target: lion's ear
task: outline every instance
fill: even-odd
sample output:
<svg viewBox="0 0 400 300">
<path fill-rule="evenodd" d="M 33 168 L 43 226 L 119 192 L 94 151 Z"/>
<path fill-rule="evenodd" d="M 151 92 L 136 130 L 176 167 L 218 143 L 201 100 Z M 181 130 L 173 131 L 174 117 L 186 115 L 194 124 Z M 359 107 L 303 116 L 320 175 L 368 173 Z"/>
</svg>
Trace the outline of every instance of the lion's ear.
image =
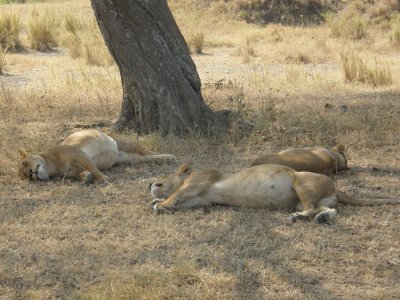
<svg viewBox="0 0 400 300">
<path fill-rule="evenodd" d="M 181 165 L 176 172 L 176 174 L 181 175 L 185 174 L 186 175 L 190 174 L 192 170 L 192 165 L 191 163 L 187 163 L 182 165 Z"/>
<path fill-rule="evenodd" d="M 29 154 L 29 152 L 23 149 L 19 149 L 19 152 L 22 159 L 27 157 Z"/>
<path fill-rule="evenodd" d="M 340 153 L 344 153 L 345 149 L 345 146 L 341 144 L 339 144 L 337 145 L 332 149 Z"/>
</svg>

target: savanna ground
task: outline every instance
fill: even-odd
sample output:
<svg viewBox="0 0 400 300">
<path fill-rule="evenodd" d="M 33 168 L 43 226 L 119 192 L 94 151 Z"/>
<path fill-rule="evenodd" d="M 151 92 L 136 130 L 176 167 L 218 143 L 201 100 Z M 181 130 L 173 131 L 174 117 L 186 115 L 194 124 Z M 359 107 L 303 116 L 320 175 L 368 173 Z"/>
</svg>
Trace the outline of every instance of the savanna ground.
<svg viewBox="0 0 400 300">
<path fill-rule="evenodd" d="M 119 114 L 121 90 L 117 67 L 110 60 L 97 30 L 89 1 L 77 1 L 6 5 L 0 6 L 1 11 L 19 16 L 22 24 L 20 50 L 6 53 L 0 92 L 0 299 L 278 299 L 394 299 L 400 296 L 400 206 L 358 207 L 340 206 L 338 216 L 332 224 L 290 223 L 287 212 L 221 207 L 185 211 L 162 215 L 153 214 L 147 204 L 151 199 L 147 187 L 157 176 L 175 171 L 176 165 L 148 165 L 122 166 L 105 172 L 111 184 L 87 186 L 72 180 L 35 183 L 20 181 L 17 177 L 18 148 L 27 148 L 34 152 L 46 149 L 74 130 L 91 126 L 108 126 Z M 363 198 L 400 198 L 400 37 L 395 37 L 400 23 L 391 1 L 381 1 L 374 7 L 355 0 L 353 6 L 329 17 L 329 22 L 316 26 L 253 25 L 234 17 L 222 2 L 169 0 L 170 5 L 183 33 L 194 50 L 193 56 L 202 80 L 204 100 L 214 109 L 232 108 L 234 118 L 246 118 L 256 125 L 252 132 L 244 132 L 235 125 L 225 137 L 208 137 L 192 134 L 185 138 L 136 135 L 127 131 L 124 136 L 161 152 L 176 154 L 180 162 L 192 161 L 195 167 L 212 168 L 233 172 L 247 166 L 252 159 L 258 155 L 291 147 L 316 145 L 329 146 L 339 143 L 346 145 L 351 169 L 333 177 L 338 187 L 350 194 Z M 32 18 L 46 13 L 51 17 L 56 32 L 47 52 L 34 51 L 28 34 Z M 361 77 L 345 80 L 341 55 L 351 60 L 357 54 L 370 68 L 369 80 Z M 200 45 L 202 54 L 196 54 L 196 44 Z M 342 20 L 355 20 L 349 26 Z M 362 24 L 357 23 L 362 12 Z"/>
</svg>

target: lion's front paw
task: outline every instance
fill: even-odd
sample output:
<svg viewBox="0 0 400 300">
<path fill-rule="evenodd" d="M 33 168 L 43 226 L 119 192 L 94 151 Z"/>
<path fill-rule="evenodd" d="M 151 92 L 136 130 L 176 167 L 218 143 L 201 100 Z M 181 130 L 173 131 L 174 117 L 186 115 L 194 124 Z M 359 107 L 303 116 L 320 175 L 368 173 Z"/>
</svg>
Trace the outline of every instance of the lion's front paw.
<svg viewBox="0 0 400 300">
<path fill-rule="evenodd" d="M 168 206 L 170 205 L 165 205 L 165 201 L 161 199 L 155 198 L 157 199 L 152 200 L 149 204 L 151 205 L 153 210 L 158 213 L 172 212 L 173 211 L 173 207 Z"/>
<path fill-rule="evenodd" d="M 148 205 L 154 208 L 154 204 L 155 205 L 162 202 L 163 200 L 164 199 L 156 198 L 154 199 L 148 203 Z"/>
<path fill-rule="evenodd" d="M 161 203 L 157 203 L 152 206 L 154 211 L 158 213 L 161 213 L 165 211 L 164 207 L 159 204 Z"/>
</svg>

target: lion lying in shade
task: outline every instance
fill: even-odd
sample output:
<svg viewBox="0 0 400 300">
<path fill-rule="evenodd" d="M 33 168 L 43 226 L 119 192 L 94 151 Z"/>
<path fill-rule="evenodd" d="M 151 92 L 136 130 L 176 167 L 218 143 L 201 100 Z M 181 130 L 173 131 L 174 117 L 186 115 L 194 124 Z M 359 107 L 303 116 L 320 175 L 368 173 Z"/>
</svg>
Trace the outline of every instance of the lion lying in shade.
<svg viewBox="0 0 400 300">
<path fill-rule="evenodd" d="M 255 159 L 250 165 L 251 166 L 267 164 L 275 164 L 287 166 L 297 171 L 305 171 L 323 174 L 327 174 L 329 173 L 348 169 L 347 164 L 347 160 L 344 152 L 345 148 L 343 145 L 338 145 L 330 149 L 319 147 L 293 148 L 282 151 L 278 153 L 269 154 L 261 156 Z"/>
<path fill-rule="evenodd" d="M 100 170 L 108 169 L 118 164 L 133 164 L 141 162 L 163 162 L 176 160 L 175 156 L 171 154 L 161 154 L 148 150 L 136 143 L 128 142 L 113 138 L 97 130 L 91 129 L 76 132 L 65 138 L 60 144 L 37 155 L 28 154 L 25 150 L 19 150 L 22 157 L 18 165 L 19 171 L 19 176 L 23 179 L 27 179 L 35 181 L 40 180 L 47 180 L 52 177 L 79 177 L 86 183 L 91 183 L 93 180 L 101 182 L 109 179 Z"/>
<path fill-rule="evenodd" d="M 290 216 L 292 221 L 313 219 L 317 223 L 329 222 L 336 214 L 336 208 L 339 202 L 353 205 L 364 206 L 387 204 L 400 204 L 400 200 L 380 199 L 361 200 L 350 197 L 337 190 L 334 183 L 328 176 L 310 172 L 298 172 L 288 167 L 280 165 L 267 164 L 250 167 L 232 174 L 223 174 L 215 170 L 193 170 L 190 165 L 183 165 L 173 174 L 163 176 L 150 185 L 150 190 L 154 200 L 149 203 L 155 211 L 160 212 L 171 210 L 219 204 L 241 207 L 298 210 Z"/>
</svg>

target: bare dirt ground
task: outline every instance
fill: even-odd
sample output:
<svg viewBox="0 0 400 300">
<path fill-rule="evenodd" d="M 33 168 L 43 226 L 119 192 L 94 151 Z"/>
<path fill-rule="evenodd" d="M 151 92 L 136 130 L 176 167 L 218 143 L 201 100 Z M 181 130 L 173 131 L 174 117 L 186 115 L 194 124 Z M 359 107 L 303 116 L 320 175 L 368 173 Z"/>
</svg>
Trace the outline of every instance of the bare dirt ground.
<svg viewBox="0 0 400 300">
<path fill-rule="evenodd" d="M 292 223 L 288 220 L 289 212 L 215 206 L 208 209 L 196 209 L 161 215 L 152 212 L 147 204 L 151 199 L 147 186 L 160 175 L 174 171 L 178 164 L 120 166 L 104 172 L 110 179 L 110 184 L 86 186 L 77 181 L 56 179 L 48 182 L 34 183 L 22 181 L 17 177 L 18 149 L 24 147 L 36 152 L 59 142 L 65 134 L 91 124 L 110 124 L 118 115 L 121 96 L 117 67 L 90 67 L 70 58 L 66 49 L 43 54 L 28 49 L 26 53 L 10 54 L 5 74 L 1 76 L 0 131 L 0 299 L 341 299 L 398 299 L 400 294 L 400 205 L 369 207 L 339 206 L 338 216 L 332 224 Z M 254 45 L 256 55 L 246 62 L 238 52 L 242 44 L 226 47 L 205 47 L 203 55 L 193 55 L 202 81 L 205 101 L 213 108 L 231 108 L 239 116 L 248 118 L 257 123 L 256 131 L 244 133 L 235 128 L 225 137 L 190 136 L 186 138 L 151 136 L 139 137 L 132 133 L 124 133 L 125 138 L 137 140 L 156 151 L 175 154 L 180 162 L 192 161 L 195 167 L 219 169 L 226 172 L 233 172 L 247 166 L 252 159 L 258 155 L 291 147 L 311 145 L 331 146 L 338 141 L 346 145 L 351 169 L 332 177 L 340 189 L 360 198 L 400 198 L 400 98 L 399 70 L 395 63 L 400 61 L 398 50 L 389 53 L 371 52 L 393 63 L 393 85 L 375 88 L 364 85 L 344 83 L 337 56 L 331 55 L 324 61 L 298 65 L 283 61 L 271 62 L 263 56 L 266 47 L 275 47 L 262 40 Z M 87 2 L 76 1 L 73 12 L 81 10 L 87 15 L 89 7 Z M 348 109 L 345 113 L 340 109 L 344 104 Z"/>
</svg>

